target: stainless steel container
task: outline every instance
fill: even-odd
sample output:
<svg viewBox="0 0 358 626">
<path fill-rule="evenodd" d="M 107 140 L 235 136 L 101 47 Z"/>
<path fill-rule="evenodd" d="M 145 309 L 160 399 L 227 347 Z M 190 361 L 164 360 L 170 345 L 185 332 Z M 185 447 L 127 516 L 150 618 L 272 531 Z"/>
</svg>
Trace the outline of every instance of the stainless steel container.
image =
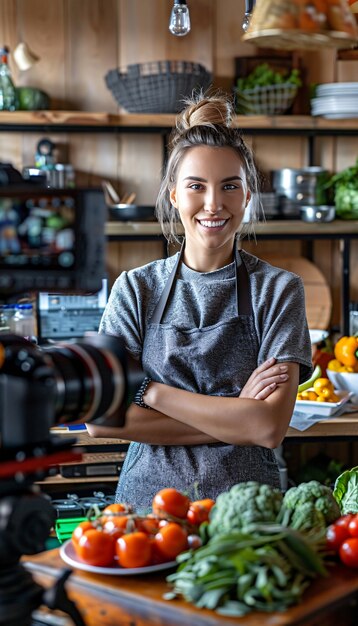
<svg viewBox="0 0 358 626">
<path fill-rule="evenodd" d="M 310 167 L 300 168 L 296 169 L 292 168 L 285 168 L 273 171 L 273 186 L 283 189 L 307 189 L 305 190 L 313 189 L 318 185 L 324 184 L 329 176 L 329 172 L 323 168 L 318 166 L 312 166 Z"/>
<path fill-rule="evenodd" d="M 310 205 L 306 206 L 301 206 L 300 209 L 301 215 L 301 219 L 306 222 L 329 222 L 335 220 L 335 206 L 327 205 Z"/>
<path fill-rule="evenodd" d="M 32 166 L 23 168 L 23 175 L 25 179 L 30 180 L 36 179 L 39 183 L 41 181 L 46 187 L 61 188 L 75 187 L 75 173 L 71 164 L 64 164 L 58 163 L 48 169 L 43 168 L 43 169 Z"/>
<path fill-rule="evenodd" d="M 287 168 L 272 171 L 272 186 L 276 193 L 300 205 L 317 204 L 323 205 L 327 203 L 327 192 L 325 188 L 325 184 L 329 178 L 329 172 L 321 167 L 316 166 L 297 169 Z"/>
</svg>

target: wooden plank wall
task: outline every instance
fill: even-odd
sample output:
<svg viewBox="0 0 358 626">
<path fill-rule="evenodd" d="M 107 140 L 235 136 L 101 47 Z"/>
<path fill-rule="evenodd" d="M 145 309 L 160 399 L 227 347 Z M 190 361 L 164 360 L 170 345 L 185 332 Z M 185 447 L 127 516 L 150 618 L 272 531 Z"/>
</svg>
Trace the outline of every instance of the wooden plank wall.
<svg viewBox="0 0 358 626">
<path fill-rule="evenodd" d="M 17 85 L 37 86 L 50 94 L 52 109 L 65 109 L 116 112 L 120 110 L 105 85 L 104 76 L 109 69 L 132 63 L 163 59 L 184 59 L 198 61 L 213 71 L 215 87 L 231 90 L 235 71 L 235 57 L 257 54 L 257 49 L 241 41 L 241 23 L 244 10 L 244 0 L 189 0 L 193 31 L 184 38 L 173 37 L 167 29 L 172 0 L 35 0 L 0 0 L 0 44 L 7 44 L 12 51 L 19 41 L 25 41 L 41 60 L 27 72 L 19 72 L 12 63 L 13 75 Z M 136 191 L 138 204 L 154 204 L 161 174 L 163 140 L 156 135 L 58 134 L 47 133 L 58 146 L 59 160 L 68 160 L 75 166 L 78 184 L 89 185 L 97 184 L 104 178 L 109 178 L 119 191 Z M 255 137 L 247 139 L 252 143 L 260 168 L 268 174 L 270 170 L 284 166 L 299 167 L 307 164 L 307 143 L 304 137 Z M 327 50 L 320 52 L 303 52 L 300 56 L 307 83 L 340 80 L 358 80 L 358 63 L 354 61 L 336 61 L 335 51 Z M 123 269 L 136 266 L 162 255 L 162 245 L 150 242 L 137 244 L 109 244 L 108 249 L 108 270 L 111 281 Z M 316 163 L 335 171 L 353 163 L 358 153 L 358 138 L 328 138 L 319 141 L 315 157 Z M 33 133 L 3 133 L 0 137 L 0 160 L 11 162 L 17 167 L 32 164 L 37 142 L 44 135 Z M 337 244 L 326 242 L 315 246 L 315 260 L 331 286 L 335 304 L 332 323 L 339 323 L 339 298 L 340 276 Z M 358 251 L 354 243 L 352 259 L 352 296 L 358 301 Z M 244 245 L 260 256 L 277 251 L 277 242 Z M 280 242 L 280 254 L 301 254 L 301 243 Z"/>
</svg>

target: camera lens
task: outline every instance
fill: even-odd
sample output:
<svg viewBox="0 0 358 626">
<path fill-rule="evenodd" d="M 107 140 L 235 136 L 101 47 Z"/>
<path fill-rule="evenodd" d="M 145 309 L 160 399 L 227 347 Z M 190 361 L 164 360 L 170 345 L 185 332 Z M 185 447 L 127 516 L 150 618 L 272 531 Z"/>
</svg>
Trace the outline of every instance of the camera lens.
<svg viewBox="0 0 358 626">
<path fill-rule="evenodd" d="M 70 422 L 74 421 L 89 422 L 113 413 L 122 407 L 122 419 L 124 424 L 124 413 L 143 377 L 139 364 L 127 353 L 121 340 L 117 337 L 106 335 L 95 335 L 74 343 L 64 343 L 44 350 L 51 359 L 56 373 L 56 423 Z M 121 425 L 117 418 L 116 425 Z"/>
<path fill-rule="evenodd" d="M 122 362 L 102 348 L 98 348 L 86 343 L 76 343 L 59 346 L 48 351 L 56 369 L 57 397 L 56 415 L 61 422 L 76 421 L 90 421 L 116 409 L 121 404 L 125 391 L 125 376 Z"/>
<path fill-rule="evenodd" d="M 24 379 L 29 390 L 23 407 L 16 408 L 26 416 L 31 410 L 29 399 L 31 391 L 35 401 L 43 387 L 45 397 L 50 381 L 53 388 L 51 392 L 53 400 L 49 401 L 50 425 L 72 422 L 88 422 L 116 414 L 115 425 L 122 426 L 125 420 L 125 412 L 143 379 L 143 373 L 138 363 L 127 352 L 121 339 L 107 335 L 94 335 L 74 343 L 63 343 L 46 348 L 38 348 L 20 337 L 8 335 L 0 339 L 5 356 L 0 367 L 0 375 Z M 16 403 L 22 402 L 20 397 Z"/>
</svg>

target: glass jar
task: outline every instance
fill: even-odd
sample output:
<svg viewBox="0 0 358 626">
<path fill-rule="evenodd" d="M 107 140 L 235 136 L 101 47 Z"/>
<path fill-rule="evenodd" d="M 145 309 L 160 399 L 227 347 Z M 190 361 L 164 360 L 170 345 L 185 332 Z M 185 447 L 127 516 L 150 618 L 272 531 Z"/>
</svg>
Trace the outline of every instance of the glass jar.
<svg viewBox="0 0 358 626">
<path fill-rule="evenodd" d="M 4 48 L 0 48 L 0 110 L 4 110 L 13 111 L 18 108 L 17 103 L 17 95 L 15 87 L 12 78 L 10 69 L 8 63 L 8 57 L 9 51 L 7 47 L 2 47 Z"/>
<path fill-rule="evenodd" d="M 11 328 L 12 332 L 29 340 L 36 343 L 36 336 L 37 332 L 36 323 L 36 318 L 34 314 L 33 306 L 30 302 L 25 304 L 17 304 L 16 311 L 11 321 Z"/>
</svg>

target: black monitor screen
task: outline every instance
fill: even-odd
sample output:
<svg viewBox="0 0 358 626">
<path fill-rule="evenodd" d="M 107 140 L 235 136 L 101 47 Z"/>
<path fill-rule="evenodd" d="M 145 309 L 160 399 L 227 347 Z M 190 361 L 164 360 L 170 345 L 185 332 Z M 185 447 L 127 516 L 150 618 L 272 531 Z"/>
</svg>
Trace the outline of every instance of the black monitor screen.
<svg viewBox="0 0 358 626">
<path fill-rule="evenodd" d="M 32 269 L 57 270 L 74 269 L 76 264 L 75 243 L 76 201 L 76 193 L 49 192 L 45 190 L 41 193 L 32 193 L 0 196 L 0 269 Z"/>
</svg>

